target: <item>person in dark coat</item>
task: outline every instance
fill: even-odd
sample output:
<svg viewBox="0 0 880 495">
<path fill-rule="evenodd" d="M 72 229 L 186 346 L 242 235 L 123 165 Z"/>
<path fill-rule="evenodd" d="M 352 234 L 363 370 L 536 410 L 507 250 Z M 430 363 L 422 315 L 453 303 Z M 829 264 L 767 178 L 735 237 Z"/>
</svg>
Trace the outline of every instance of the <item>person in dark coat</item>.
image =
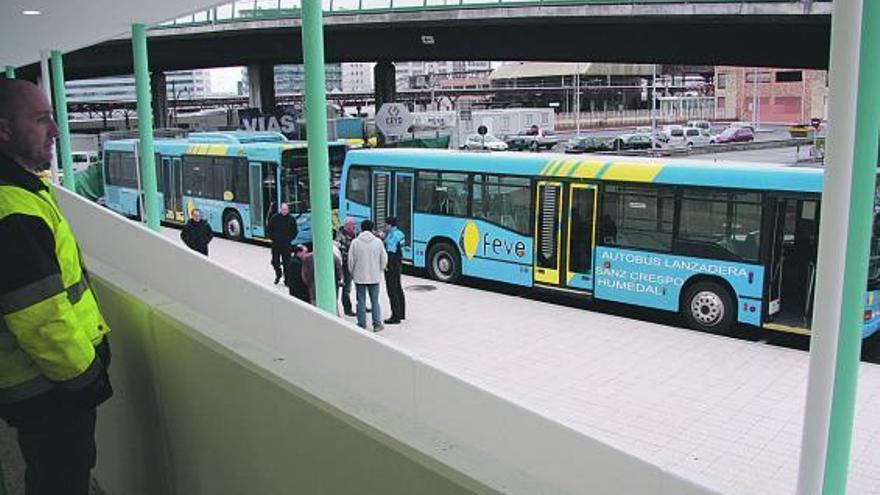
<svg viewBox="0 0 880 495">
<path fill-rule="evenodd" d="M 212 230 L 207 221 L 202 220 L 200 209 L 194 209 L 191 214 L 191 218 L 187 221 L 182 230 L 180 236 L 183 241 L 189 248 L 208 257 L 208 246 L 213 238 Z"/>
<path fill-rule="evenodd" d="M 274 283 L 277 285 L 282 278 L 289 279 L 285 276 L 284 271 L 291 261 L 291 244 L 298 234 L 298 230 L 296 219 L 289 214 L 289 208 L 287 203 L 281 203 L 279 212 L 270 217 L 268 224 L 268 236 L 271 241 L 271 263 L 275 272 L 275 279 Z"/>
<path fill-rule="evenodd" d="M 307 303 L 311 303 L 309 288 L 304 279 L 303 274 L 303 266 L 304 258 L 311 256 L 307 248 L 302 245 L 297 245 L 294 249 L 293 255 L 290 260 L 284 272 L 285 278 L 285 283 L 288 287 L 290 295 Z"/>
<path fill-rule="evenodd" d="M 397 227 L 397 221 L 395 217 L 389 217 L 385 219 L 386 229 L 384 237 L 384 243 L 388 259 L 387 267 L 385 273 L 386 288 L 391 307 L 391 317 L 385 320 L 384 324 L 397 324 L 405 319 L 405 297 L 401 282 L 402 252 L 406 239 L 405 234 Z"/>
<path fill-rule="evenodd" d="M 343 225 L 339 229 L 335 240 L 341 255 L 342 267 L 341 296 L 344 313 L 347 316 L 355 316 L 350 296 L 352 284 L 352 277 L 348 267 L 348 254 L 351 243 L 357 235 L 355 224 L 355 219 L 352 217 L 347 217 Z"/>
</svg>

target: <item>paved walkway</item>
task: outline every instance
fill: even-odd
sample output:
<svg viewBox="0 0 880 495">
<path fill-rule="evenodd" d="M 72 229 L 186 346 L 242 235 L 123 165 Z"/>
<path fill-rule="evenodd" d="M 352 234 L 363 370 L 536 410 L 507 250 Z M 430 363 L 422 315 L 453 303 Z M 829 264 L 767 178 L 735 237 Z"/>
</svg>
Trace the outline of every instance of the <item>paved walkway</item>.
<svg viewBox="0 0 880 495">
<path fill-rule="evenodd" d="M 808 359 L 806 352 L 738 340 L 463 287 L 444 284 L 417 277 L 404 277 L 407 300 L 407 319 L 403 325 L 389 326 L 379 335 L 443 369 L 542 414 L 730 495 L 787 495 L 795 491 Z M 862 363 L 848 495 L 880 495 L 880 366 Z M 274 278 L 267 248 L 217 239 L 210 245 L 212 259 L 270 287 Z M 166 235 L 177 240 L 179 231 L 165 230 Z M 384 296 L 383 315 L 390 314 Z"/>
</svg>

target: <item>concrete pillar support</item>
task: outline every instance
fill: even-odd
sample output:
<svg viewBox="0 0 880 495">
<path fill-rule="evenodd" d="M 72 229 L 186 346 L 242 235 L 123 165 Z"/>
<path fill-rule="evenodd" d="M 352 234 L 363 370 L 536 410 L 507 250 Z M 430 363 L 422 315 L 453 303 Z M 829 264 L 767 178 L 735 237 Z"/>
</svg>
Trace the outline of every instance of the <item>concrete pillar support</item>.
<svg viewBox="0 0 880 495">
<path fill-rule="evenodd" d="M 396 70 L 394 65 L 391 61 L 384 60 L 377 63 L 374 68 L 374 86 L 376 106 L 376 112 L 385 103 L 396 102 Z"/>
<path fill-rule="evenodd" d="M 147 42 L 146 32 L 144 24 L 133 24 L 132 29 L 132 42 L 135 80 L 137 99 L 138 128 L 140 141 L 139 154 L 139 163 L 145 203 L 143 211 L 146 213 L 147 225 L 150 229 L 158 232 L 160 228 L 160 207 L 158 199 L 156 166 L 154 153 L 153 136 L 153 123 Z"/>
<path fill-rule="evenodd" d="M 62 55 L 61 51 L 52 51 L 51 56 L 54 103 L 57 124 L 59 129 L 58 148 L 56 152 L 61 158 L 62 167 L 64 174 L 63 186 L 72 191 L 75 191 L 75 177 L 73 172 L 72 163 L 71 143 L 69 126 L 64 72 Z"/>
<path fill-rule="evenodd" d="M 249 106 L 253 108 L 258 108 L 264 112 L 273 110 L 276 105 L 275 85 L 274 76 L 274 66 L 271 64 L 252 64 L 247 67 L 249 94 Z"/>
<path fill-rule="evenodd" d="M 316 306 L 334 317 L 337 313 L 337 304 L 332 235 L 329 158 L 327 130 L 327 109 L 323 28 L 322 17 L 323 13 L 321 0 L 302 0 L 302 41 L 305 76 L 306 120 L 308 143 L 308 160 L 311 209 L 311 224 L 313 239 L 315 266 Z"/>
<path fill-rule="evenodd" d="M 821 295 L 822 303 L 815 308 L 810 349 L 810 362 L 797 493 L 801 495 L 834 495 L 846 493 L 852 436 L 862 331 L 864 324 L 865 298 L 874 207 L 880 124 L 880 89 L 875 85 L 880 73 L 880 3 L 875 0 L 853 0 L 845 2 L 835 2 L 831 33 L 829 121 L 834 123 L 828 130 L 826 169 L 823 188 L 817 268 L 816 293 Z"/>
<path fill-rule="evenodd" d="M 154 71 L 150 77 L 150 84 L 152 92 L 151 97 L 151 103 L 154 119 L 154 128 L 165 128 L 169 127 L 168 96 L 167 85 L 167 81 L 165 73 L 161 71 Z M 173 95 L 174 98 L 177 99 L 177 95 Z"/>
</svg>

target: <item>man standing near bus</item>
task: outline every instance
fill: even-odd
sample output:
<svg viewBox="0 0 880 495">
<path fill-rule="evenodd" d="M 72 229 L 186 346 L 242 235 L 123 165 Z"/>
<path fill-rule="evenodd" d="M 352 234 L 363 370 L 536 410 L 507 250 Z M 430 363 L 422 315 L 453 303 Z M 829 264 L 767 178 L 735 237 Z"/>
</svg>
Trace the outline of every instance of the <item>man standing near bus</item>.
<svg viewBox="0 0 880 495">
<path fill-rule="evenodd" d="M 269 237 L 271 241 L 271 263 L 275 272 L 275 278 L 274 283 L 277 284 L 284 278 L 284 271 L 290 262 L 291 252 L 292 247 L 291 244 L 298 234 L 298 230 L 296 219 L 289 214 L 289 207 L 287 203 L 281 203 L 279 212 L 270 217 L 268 224 Z"/>
<path fill-rule="evenodd" d="M 213 238 L 213 233 L 210 226 L 207 221 L 202 220 L 200 209 L 192 209 L 191 218 L 187 221 L 182 230 L 180 236 L 182 240 L 189 248 L 208 257 L 208 246 Z"/>
<path fill-rule="evenodd" d="M 0 275 L 0 417 L 15 429 L 26 465 L 25 482 L 27 494 L 52 494 L 85 495 L 89 494 L 90 472 L 96 461 L 95 431 L 97 406 L 113 396 L 108 371 L 110 351 L 106 335 L 109 331 L 90 286 L 75 238 L 57 203 L 51 185 L 39 176 L 52 158 L 54 141 L 58 132 L 48 100 L 34 84 L 18 80 L 0 80 Z"/>
<path fill-rule="evenodd" d="M 379 332 L 384 328 L 381 316 L 381 310 L 379 300 L 379 288 L 382 276 L 387 264 L 387 255 L 382 242 L 371 232 L 375 225 L 369 220 L 363 220 L 361 224 L 361 232 L 352 242 L 349 250 L 348 261 L 348 266 L 355 284 L 357 305 L 357 325 L 366 330 L 366 298 L 368 294 L 372 307 L 372 323 L 374 332 Z"/>
<path fill-rule="evenodd" d="M 387 324 L 398 324 L 405 319 L 405 298 L 401 280 L 402 258 L 402 250 L 405 243 L 405 235 L 397 226 L 397 221 L 395 217 L 389 217 L 385 219 L 386 229 L 384 239 L 384 244 L 388 260 L 387 268 L 385 274 L 386 288 L 391 307 L 391 317 L 383 322 Z"/>
<path fill-rule="evenodd" d="M 344 314 L 347 316 L 355 316 L 352 307 L 350 295 L 352 283 L 351 271 L 348 268 L 348 256 L 351 243 L 357 235 L 354 218 L 349 216 L 345 220 L 343 225 L 338 231 L 336 238 L 336 242 L 339 248 L 342 258 L 342 270 L 341 295 Z"/>
</svg>

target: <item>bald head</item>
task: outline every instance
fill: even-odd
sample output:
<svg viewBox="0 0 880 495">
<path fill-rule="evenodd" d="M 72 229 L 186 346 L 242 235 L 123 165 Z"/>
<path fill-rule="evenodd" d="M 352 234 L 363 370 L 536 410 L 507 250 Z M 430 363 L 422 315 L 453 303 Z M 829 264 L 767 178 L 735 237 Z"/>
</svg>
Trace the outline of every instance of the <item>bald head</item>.
<svg viewBox="0 0 880 495">
<path fill-rule="evenodd" d="M 58 130 L 53 118 L 51 105 L 42 91 L 35 85 L 27 81 L 0 79 L 0 152 L 31 171 L 43 170 L 51 160 L 53 151 L 54 141 L 58 134 Z"/>
</svg>

